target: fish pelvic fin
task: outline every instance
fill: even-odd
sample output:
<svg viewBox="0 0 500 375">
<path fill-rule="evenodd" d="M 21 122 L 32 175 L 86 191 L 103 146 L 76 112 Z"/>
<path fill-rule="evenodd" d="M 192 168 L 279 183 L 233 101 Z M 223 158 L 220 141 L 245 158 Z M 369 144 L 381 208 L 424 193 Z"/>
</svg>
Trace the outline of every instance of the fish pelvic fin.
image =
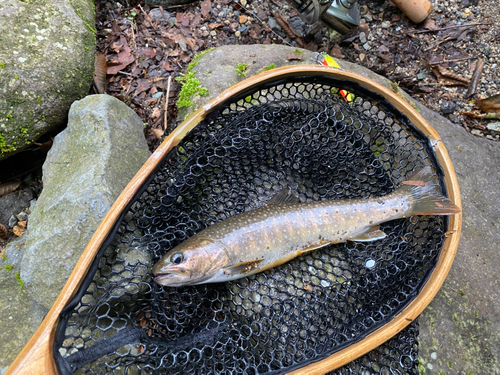
<svg viewBox="0 0 500 375">
<path fill-rule="evenodd" d="M 261 263 L 264 259 L 265 258 L 260 258 L 262 259 L 257 259 L 253 260 L 240 262 L 232 265 L 227 266 L 223 268 L 224 274 L 232 276 L 242 274 L 246 274 L 256 269 Z"/>
<path fill-rule="evenodd" d="M 408 211 L 404 217 L 415 215 L 447 215 L 460 213 L 461 209 L 453 203 L 441 193 L 440 193 L 438 184 L 436 183 L 430 167 L 429 165 L 411 176 L 409 180 L 403 182 L 403 186 L 398 189 L 403 193 L 409 195 L 411 200 L 413 201 L 413 207 Z"/>
<path fill-rule="evenodd" d="M 349 241 L 364 242 L 368 242 L 377 240 L 385 238 L 387 236 L 386 233 L 381 230 L 379 225 L 375 225 L 370 227 L 365 231 L 357 234 L 348 239 Z"/>
</svg>

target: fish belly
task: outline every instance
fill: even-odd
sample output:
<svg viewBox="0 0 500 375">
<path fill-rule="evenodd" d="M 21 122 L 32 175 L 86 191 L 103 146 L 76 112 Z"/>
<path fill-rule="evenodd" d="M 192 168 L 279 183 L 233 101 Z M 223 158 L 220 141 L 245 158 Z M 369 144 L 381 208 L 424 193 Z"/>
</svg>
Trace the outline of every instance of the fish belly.
<svg viewBox="0 0 500 375">
<path fill-rule="evenodd" d="M 225 247 L 233 264 L 261 259 L 261 263 L 245 275 L 250 275 L 282 264 L 306 252 L 311 251 L 326 245 L 345 242 L 381 223 L 404 215 L 400 199 L 369 199 L 351 200 L 347 203 L 343 202 L 322 201 L 316 202 L 270 205 L 264 206 L 224 221 L 223 228 L 219 228 L 217 241 Z M 242 275 L 230 275 L 226 280 L 240 278 Z"/>
</svg>

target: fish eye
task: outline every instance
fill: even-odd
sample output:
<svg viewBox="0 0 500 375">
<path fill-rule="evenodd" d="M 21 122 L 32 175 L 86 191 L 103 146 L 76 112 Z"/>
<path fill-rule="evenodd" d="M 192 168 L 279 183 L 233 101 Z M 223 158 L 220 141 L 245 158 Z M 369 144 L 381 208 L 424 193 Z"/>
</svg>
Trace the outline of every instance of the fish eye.
<svg viewBox="0 0 500 375">
<path fill-rule="evenodd" d="M 171 255 L 171 260 L 173 264 L 180 264 L 183 260 L 184 258 L 182 254 L 178 253 Z"/>
</svg>

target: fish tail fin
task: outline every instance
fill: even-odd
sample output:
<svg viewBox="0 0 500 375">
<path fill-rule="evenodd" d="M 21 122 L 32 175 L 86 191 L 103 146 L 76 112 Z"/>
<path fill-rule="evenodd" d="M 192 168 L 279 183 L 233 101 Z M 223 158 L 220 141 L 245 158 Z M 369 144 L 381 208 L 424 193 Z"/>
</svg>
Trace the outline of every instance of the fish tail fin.
<svg viewBox="0 0 500 375">
<path fill-rule="evenodd" d="M 403 186 L 399 188 L 402 193 L 409 196 L 414 203 L 412 209 L 404 216 L 406 217 L 414 215 L 447 215 L 460 213 L 461 209 L 453 203 L 440 192 L 431 169 L 429 165 L 411 176 L 409 180 L 403 182 Z"/>
</svg>

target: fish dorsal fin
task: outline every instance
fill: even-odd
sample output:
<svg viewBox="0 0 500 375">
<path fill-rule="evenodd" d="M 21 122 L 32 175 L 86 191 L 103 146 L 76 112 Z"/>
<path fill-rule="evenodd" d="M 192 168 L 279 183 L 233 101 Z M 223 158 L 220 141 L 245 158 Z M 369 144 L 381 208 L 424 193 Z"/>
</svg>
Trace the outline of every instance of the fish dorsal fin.
<svg viewBox="0 0 500 375">
<path fill-rule="evenodd" d="M 366 231 L 359 233 L 348 239 L 348 240 L 353 241 L 366 242 L 373 241 L 385 238 L 387 236 L 386 233 L 381 230 L 379 225 L 375 225 L 370 227 L 368 227 L 370 228 Z"/>
<path fill-rule="evenodd" d="M 257 259 L 248 261 L 244 261 L 236 264 L 230 265 L 226 267 L 223 268 L 225 274 L 230 275 L 245 274 L 257 268 L 264 259 L 265 258 L 260 258 L 262 259 Z"/>
<path fill-rule="evenodd" d="M 267 205 L 271 205 L 287 203 L 299 203 L 300 201 L 299 197 L 289 188 L 284 188 L 275 194 L 267 203 Z"/>
</svg>

